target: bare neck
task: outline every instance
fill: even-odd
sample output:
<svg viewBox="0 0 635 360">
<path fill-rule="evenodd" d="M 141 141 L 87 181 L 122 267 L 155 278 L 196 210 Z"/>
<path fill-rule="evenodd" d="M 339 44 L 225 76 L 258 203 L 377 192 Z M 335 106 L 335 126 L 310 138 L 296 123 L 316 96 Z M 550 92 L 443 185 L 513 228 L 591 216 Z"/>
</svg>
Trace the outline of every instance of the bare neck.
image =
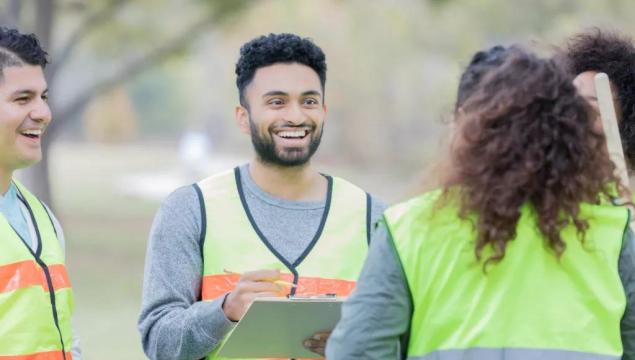
<svg viewBox="0 0 635 360">
<path fill-rule="evenodd" d="M 249 171 L 252 178 L 256 185 L 266 192 L 276 197 L 288 200 L 303 201 L 320 201 L 326 199 L 327 185 L 327 180 L 309 164 L 299 166 L 289 167 L 266 164 L 257 159 L 249 163 Z"/>
</svg>

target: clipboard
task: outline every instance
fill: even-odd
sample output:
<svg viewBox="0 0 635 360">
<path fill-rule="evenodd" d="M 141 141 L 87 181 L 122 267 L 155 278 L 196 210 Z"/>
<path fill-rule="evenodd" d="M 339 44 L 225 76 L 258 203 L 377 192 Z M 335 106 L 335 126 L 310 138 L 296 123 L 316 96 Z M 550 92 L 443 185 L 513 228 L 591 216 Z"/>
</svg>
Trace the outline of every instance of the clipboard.
<svg viewBox="0 0 635 360">
<path fill-rule="evenodd" d="M 340 319 L 341 307 L 344 297 L 299 297 L 297 298 L 259 298 L 254 301 L 245 314 L 224 342 L 216 356 L 230 358 L 296 358 L 317 359 L 322 357 L 304 348 L 303 341 L 320 331 L 331 331 Z"/>
</svg>

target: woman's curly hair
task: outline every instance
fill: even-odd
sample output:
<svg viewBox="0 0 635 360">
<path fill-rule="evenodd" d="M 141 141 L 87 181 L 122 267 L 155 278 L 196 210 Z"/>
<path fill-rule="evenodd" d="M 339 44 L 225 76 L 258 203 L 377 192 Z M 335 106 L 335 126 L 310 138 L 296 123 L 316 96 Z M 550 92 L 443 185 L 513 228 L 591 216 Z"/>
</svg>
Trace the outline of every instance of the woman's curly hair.
<svg viewBox="0 0 635 360">
<path fill-rule="evenodd" d="M 635 166 L 635 46 L 631 37 L 611 32 L 604 32 L 596 28 L 576 35 L 568 41 L 566 54 L 569 70 L 576 75 L 588 71 L 604 72 L 608 75 L 611 82 L 616 89 L 621 113 L 619 127 L 626 156 L 631 166 Z"/>
<path fill-rule="evenodd" d="M 474 253 L 480 261 L 483 249 L 490 246 L 494 253 L 484 263 L 484 268 L 503 259 L 507 243 L 514 239 L 523 204 L 529 204 L 536 215 L 537 224 L 548 245 L 559 258 L 567 246 L 560 235 L 561 230 L 570 223 L 574 224 L 583 240 L 588 224 L 580 215 L 580 202 L 599 203 L 602 197 L 611 195 L 611 184 L 619 184 L 619 180 L 614 174 L 614 166 L 608 158 L 604 135 L 594 130 L 591 109 L 585 100 L 577 94 L 570 75 L 554 60 L 541 59 L 529 52 L 513 46 L 499 54 L 504 60 L 484 73 L 477 86 L 470 90 L 456 114 L 457 125 L 454 144 L 451 153 L 451 171 L 446 177 L 443 185 L 446 195 L 459 188 L 460 215 L 463 219 L 477 213 L 475 222 L 477 237 Z"/>
</svg>

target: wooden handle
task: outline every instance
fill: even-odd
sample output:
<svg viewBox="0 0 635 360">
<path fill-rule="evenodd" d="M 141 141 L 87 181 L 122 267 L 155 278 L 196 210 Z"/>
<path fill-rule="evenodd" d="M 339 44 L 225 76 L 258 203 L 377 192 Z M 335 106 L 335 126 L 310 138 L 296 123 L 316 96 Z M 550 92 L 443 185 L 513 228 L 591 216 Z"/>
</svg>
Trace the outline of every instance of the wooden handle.
<svg viewBox="0 0 635 360">
<path fill-rule="evenodd" d="M 618 125 L 611 88 L 607 74 L 603 73 L 597 73 L 594 78 L 599 108 L 603 127 L 607 143 L 608 153 L 616 168 L 617 173 L 624 187 L 629 187 L 629 179 L 620 135 Z"/>
</svg>

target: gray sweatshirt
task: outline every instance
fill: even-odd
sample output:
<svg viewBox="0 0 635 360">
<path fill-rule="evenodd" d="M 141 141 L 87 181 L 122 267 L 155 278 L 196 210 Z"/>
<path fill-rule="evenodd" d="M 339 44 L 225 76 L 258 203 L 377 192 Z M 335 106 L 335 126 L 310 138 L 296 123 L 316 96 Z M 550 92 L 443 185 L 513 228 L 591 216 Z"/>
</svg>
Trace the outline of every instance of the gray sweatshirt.
<svg viewBox="0 0 635 360">
<path fill-rule="evenodd" d="M 400 261 L 384 223 L 380 222 L 378 227 L 372 238 L 368 256 L 355 289 L 344 305 L 342 311 L 342 319 L 328 340 L 326 352 L 328 360 L 359 359 L 371 360 L 376 359 L 388 360 L 405 358 L 408 342 L 408 335 L 413 306 L 407 283 Z M 619 259 L 618 270 L 624 287 L 627 300 L 626 310 L 621 323 L 621 332 L 624 351 L 623 359 L 635 360 L 635 237 L 629 229 L 626 233 Z"/>
<path fill-rule="evenodd" d="M 200 359 L 212 351 L 233 327 L 234 323 L 227 319 L 222 309 L 223 297 L 211 302 L 199 300 L 201 279 L 203 271 L 200 244 L 202 221 L 200 201 L 194 186 L 187 186 L 177 190 L 164 201 L 155 218 L 149 240 L 146 259 L 141 312 L 138 325 L 145 354 L 152 359 Z M 271 196 L 259 188 L 250 177 L 247 164 L 240 167 L 241 182 L 247 204 L 257 225 L 274 248 L 289 262 L 296 260 L 311 241 L 317 231 L 325 206 L 325 202 L 288 201 Z M 373 223 L 380 218 L 386 205 L 372 197 L 371 222 Z M 293 227 L 293 234 L 286 230 Z"/>
</svg>

